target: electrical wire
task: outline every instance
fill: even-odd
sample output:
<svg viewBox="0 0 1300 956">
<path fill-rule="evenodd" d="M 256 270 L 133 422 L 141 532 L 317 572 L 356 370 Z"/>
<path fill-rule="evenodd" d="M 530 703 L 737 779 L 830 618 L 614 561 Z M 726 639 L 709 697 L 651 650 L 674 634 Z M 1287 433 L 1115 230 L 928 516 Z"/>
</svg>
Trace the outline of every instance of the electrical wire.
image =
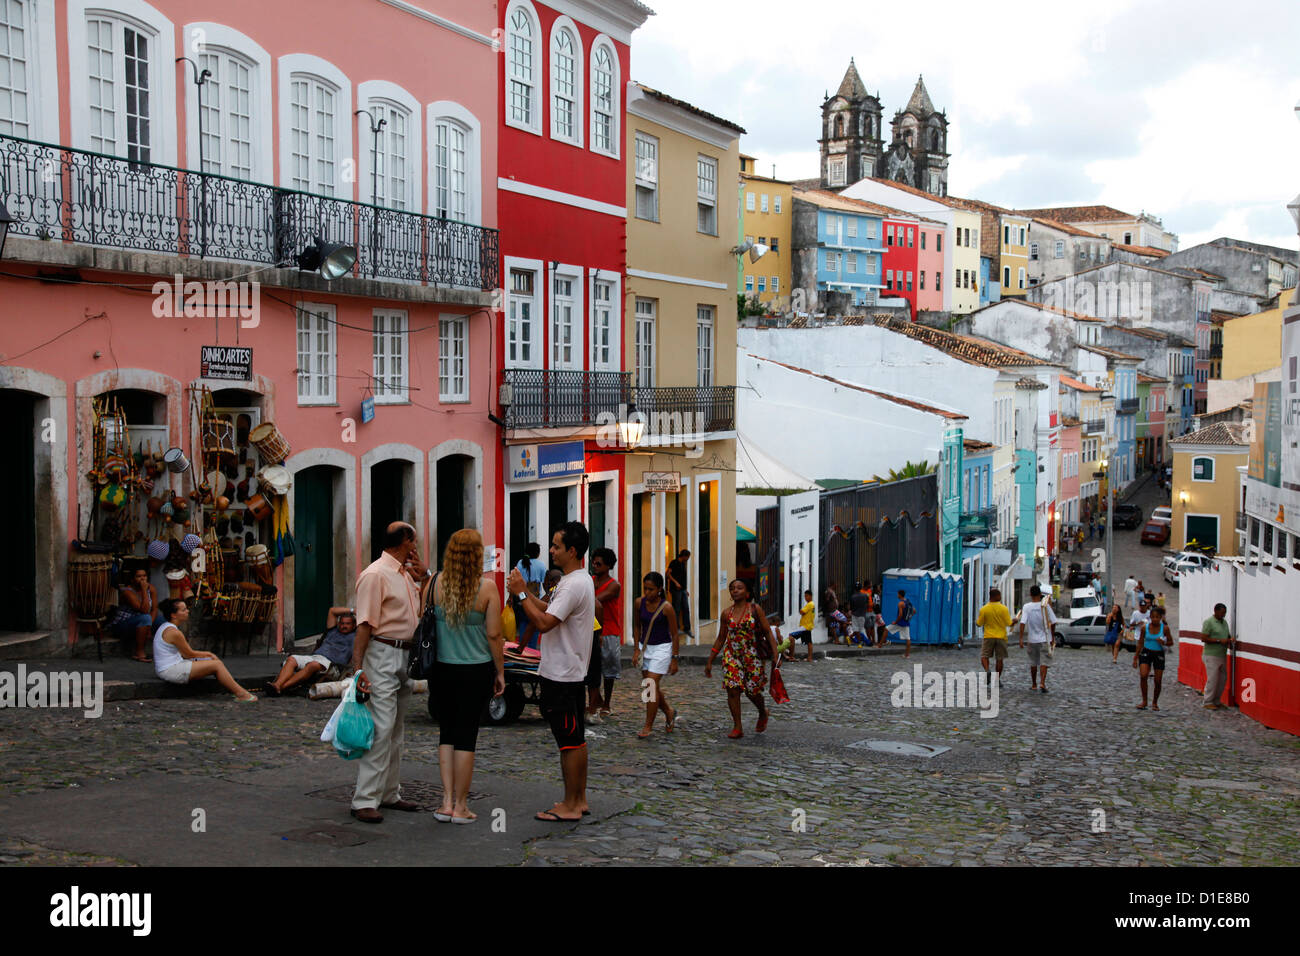
<svg viewBox="0 0 1300 956">
<path fill-rule="evenodd" d="M 107 318 L 107 312 L 102 312 L 96 315 L 87 316 L 80 322 L 40 344 L 29 349 L 17 355 L 4 357 L 0 364 L 5 364 L 22 358 L 49 345 L 95 319 Z"/>
</svg>

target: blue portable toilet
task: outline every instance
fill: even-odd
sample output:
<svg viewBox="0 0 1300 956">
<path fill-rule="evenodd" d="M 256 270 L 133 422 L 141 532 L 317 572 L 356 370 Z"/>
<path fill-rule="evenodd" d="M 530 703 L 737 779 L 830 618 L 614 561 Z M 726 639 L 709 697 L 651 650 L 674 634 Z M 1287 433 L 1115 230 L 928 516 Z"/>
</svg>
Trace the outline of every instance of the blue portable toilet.
<svg viewBox="0 0 1300 956">
<path fill-rule="evenodd" d="M 922 619 L 920 630 L 922 643 L 930 644 L 942 644 L 943 638 L 944 595 L 945 584 L 942 572 L 928 571 L 925 574 L 926 587 L 926 603 L 921 615 Z"/>
<path fill-rule="evenodd" d="M 950 632 L 949 613 L 952 584 L 951 575 L 941 572 L 936 575 L 935 588 L 936 593 L 934 619 L 934 626 L 935 644 L 947 644 L 952 643 Z"/>
<path fill-rule="evenodd" d="M 921 643 L 919 625 L 927 599 L 927 595 L 931 588 L 926 572 L 915 569 L 894 568 L 884 572 L 882 576 L 881 615 L 885 624 L 892 624 L 896 617 L 896 610 L 899 590 L 903 591 L 906 598 L 910 600 L 917 611 L 910 623 L 911 639 L 913 643 Z M 896 643 L 901 643 L 901 639 L 890 633 L 889 640 Z"/>
<path fill-rule="evenodd" d="M 962 637 L 962 617 L 964 589 L 964 581 L 962 576 L 954 574 L 951 578 L 948 605 L 948 630 L 950 642 L 956 644 L 961 643 Z"/>
</svg>

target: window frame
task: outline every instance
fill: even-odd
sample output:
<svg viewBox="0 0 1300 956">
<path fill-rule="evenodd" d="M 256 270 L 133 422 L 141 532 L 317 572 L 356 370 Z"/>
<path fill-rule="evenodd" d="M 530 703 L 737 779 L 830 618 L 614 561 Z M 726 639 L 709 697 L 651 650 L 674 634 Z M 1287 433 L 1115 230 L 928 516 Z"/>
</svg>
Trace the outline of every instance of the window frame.
<svg viewBox="0 0 1300 956">
<path fill-rule="evenodd" d="M 634 305 L 634 342 L 633 383 L 636 388 L 655 388 L 658 299 L 643 297 L 636 297 Z M 645 328 L 649 331 L 648 339 L 643 339 L 642 332 Z M 644 304 L 649 309 L 641 309 Z"/>
<path fill-rule="evenodd" d="M 59 41 L 55 20 L 55 4 L 49 0 L 25 0 L 21 25 L 24 37 L 24 58 L 26 82 L 22 92 L 26 99 L 26 133 L 12 132 L 8 134 L 44 142 L 59 142 L 60 95 L 57 72 Z M 68 30 L 70 34 L 72 14 L 70 10 Z M 81 13 L 84 30 L 84 4 Z"/>
<path fill-rule="evenodd" d="M 660 222 L 659 202 L 660 139 L 653 135 L 636 129 L 634 136 L 634 217 L 645 221 Z M 648 151 L 653 149 L 653 180 L 643 176 L 642 145 L 646 146 Z M 653 201 L 653 215 L 649 216 L 642 215 L 639 189 L 648 191 Z"/>
<path fill-rule="evenodd" d="M 272 58 L 265 49 L 246 35 L 223 24 L 207 22 L 192 22 L 184 26 L 182 35 L 189 45 L 201 39 L 204 48 L 197 53 L 218 53 L 242 60 L 251 68 L 250 104 L 253 111 L 250 121 L 252 174 L 251 181 L 270 184 L 274 182 L 274 165 L 272 151 L 274 140 L 272 81 Z M 196 166 L 199 153 L 198 134 L 198 108 L 186 108 L 186 134 L 187 155 L 193 158 Z M 222 175 L 232 175 L 224 170 L 224 164 Z"/>
<path fill-rule="evenodd" d="M 295 307 L 295 357 L 297 365 L 296 394 L 298 406 L 337 406 L 337 364 L 338 360 L 336 308 L 333 304 L 302 302 Z M 328 331 L 329 369 L 323 374 L 329 378 L 328 394 L 319 394 L 310 388 L 311 380 L 321 376 L 323 372 L 309 370 L 303 373 L 301 364 L 303 353 L 297 342 L 297 336 L 303 334 L 301 320 L 304 315 L 316 317 L 325 316 L 325 326 Z M 306 396 L 300 391 L 304 375 L 308 381 L 309 390 Z M 319 326 L 306 330 L 307 335 L 314 337 L 320 334 Z M 309 360 L 317 354 L 313 348 L 307 353 Z"/>
<path fill-rule="evenodd" d="M 439 315 L 438 352 L 438 395 L 440 404 L 463 404 L 470 402 L 470 380 L 471 372 L 469 327 L 468 316 L 457 313 L 447 313 Z M 455 333 L 455 339 L 452 344 L 459 344 L 462 348 L 462 353 L 459 357 L 454 354 L 448 356 L 445 343 L 449 340 L 448 331 Z M 444 380 L 456 383 L 457 377 L 454 371 L 454 364 L 458 360 L 462 366 L 459 379 L 462 386 L 459 390 L 451 389 L 444 390 Z M 452 374 L 443 374 L 448 364 L 453 366 Z"/>
<path fill-rule="evenodd" d="M 621 336 L 621 310 L 622 304 L 621 277 L 611 270 L 593 270 L 590 280 L 588 314 L 591 333 L 591 354 L 589 358 L 589 368 L 594 371 L 619 371 L 622 367 Z M 608 285 L 610 294 L 608 299 L 609 315 L 609 359 L 605 362 L 597 361 L 596 320 L 597 310 L 601 301 L 596 294 L 597 285 Z"/>
<path fill-rule="evenodd" d="M 582 267 L 571 264 L 559 263 L 548 269 L 548 302 L 546 332 L 546 368 L 560 370 L 582 370 L 585 362 L 583 343 L 584 322 L 582 317 L 586 316 L 586 293 Z M 572 310 L 568 320 L 571 337 L 569 342 L 570 356 L 567 361 L 557 360 L 558 339 L 556 333 L 560 329 L 559 312 L 561 304 L 557 289 L 557 283 L 562 280 L 571 282 L 572 296 L 568 300 Z"/>
<path fill-rule="evenodd" d="M 617 49 L 610 37 L 604 34 L 598 34 L 590 46 L 589 81 L 591 93 L 589 107 L 590 122 L 588 143 L 591 151 L 614 159 L 621 158 L 622 98 L 621 67 L 619 62 Z M 611 67 L 611 90 L 610 149 L 604 149 L 597 145 L 596 92 L 597 54 L 601 49 L 608 53 Z"/>
<path fill-rule="evenodd" d="M 575 23 L 568 16 L 560 15 L 552 22 L 548 44 L 547 76 L 549 89 L 548 102 L 550 117 L 549 135 L 552 140 L 580 148 L 584 147 L 584 133 L 586 70 L 582 37 Z M 567 34 L 571 42 L 573 54 L 572 75 L 573 96 L 572 101 L 572 136 L 564 136 L 558 128 L 560 110 L 556 109 L 560 98 L 557 76 L 560 38 Z"/>
<path fill-rule="evenodd" d="M 544 331 L 546 318 L 542 313 L 545 298 L 543 294 L 544 277 L 548 271 L 541 260 L 526 259 L 506 256 L 503 263 L 506 281 L 504 289 L 505 299 L 504 368 L 540 369 L 544 367 L 545 344 Z M 531 357 L 511 360 L 510 355 L 513 329 L 517 321 L 522 329 L 525 324 L 530 334 L 527 342 Z M 515 272 L 533 274 L 532 292 L 527 297 L 513 290 L 513 276 Z M 510 308 L 517 304 L 528 304 L 530 308 L 527 321 L 513 319 Z M 524 342 L 519 340 L 518 344 L 521 350 Z"/>
<path fill-rule="evenodd" d="M 404 207 L 394 207 L 388 194 L 392 179 L 384 169 L 387 180 L 384 186 L 385 202 L 384 208 L 400 208 L 404 211 L 425 212 L 424 199 L 422 192 L 424 176 L 421 166 L 422 161 L 424 109 L 418 100 L 402 87 L 386 81 L 366 81 L 357 85 L 358 108 L 372 114 L 375 107 L 382 107 L 386 113 L 399 111 L 405 115 L 407 126 L 404 151 L 406 198 Z M 369 121 L 362 122 L 358 119 L 362 147 L 359 152 L 357 168 L 361 195 L 368 196 L 371 204 L 380 205 L 371 191 L 374 138 L 369 129 Z M 382 141 L 386 156 L 393 155 L 389 131 L 392 125 L 391 121 L 385 126 Z"/>
<path fill-rule="evenodd" d="M 503 51 L 503 121 L 506 125 L 538 136 L 542 136 L 542 123 L 543 105 L 542 99 L 543 83 L 541 72 L 543 59 L 549 64 L 549 54 L 543 58 L 543 50 L 549 51 L 549 42 L 543 42 L 540 20 L 534 7 L 528 0 L 510 0 L 503 19 L 505 44 Z M 532 45 L 527 81 L 516 78 L 514 68 L 516 55 L 514 42 L 515 30 L 512 24 L 517 12 L 522 12 L 528 19 L 530 28 L 529 39 Z M 518 82 L 529 90 L 530 115 L 526 121 L 513 118 L 510 98 L 512 82 Z"/>
<path fill-rule="evenodd" d="M 717 307 L 709 304 L 697 304 L 696 342 L 697 360 L 697 388 L 712 388 L 716 380 L 716 359 L 717 345 L 716 340 L 717 318 Z M 706 363 L 701 364 L 702 357 Z"/>
<path fill-rule="evenodd" d="M 1213 455 L 1192 455 L 1190 471 L 1191 479 L 1194 483 L 1214 483 L 1217 466 L 1217 462 Z M 1198 462 L 1209 462 L 1209 477 L 1196 477 Z"/>
<path fill-rule="evenodd" d="M 482 223 L 483 181 L 482 176 L 482 128 L 478 117 L 466 107 L 454 101 L 437 101 L 427 106 L 425 112 L 425 168 L 422 173 L 428 177 L 429 193 L 426 198 L 426 214 L 435 215 L 437 135 L 439 125 L 453 123 L 459 126 L 466 135 L 466 183 L 468 210 L 468 223 L 478 225 Z"/>
<path fill-rule="evenodd" d="M 335 181 L 332 193 L 322 193 L 343 200 L 351 200 L 353 196 L 352 184 L 347 183 L 340 189 L 346 162 L 350 163 L 354 155 L 353 140 L 354 118 L 351 81 L 340 69 L 324 59 L 309 54 L 287 54 L 278 59 L 278 82 L 280 128 L 278 134 L 280 153 L 280 187 L 292 189 L 301 189 L 294 182 L 293 115 L 293 88 L 297 80 L 313 81 L 331 87 L 334 95 L 333 154 Z M 311 168 L 323 157 L 309 151 L 308 188 L 301 191 L 317 194 L 315 170 Z M 318 131 L 309 125 L 309 150 L 313 148 Z M 309 102 L 308 113 L 314 112 Z"/>
<path fill-rule="evenodd" d="M 372 380 L 371 385 L 376 405 L 409 404 L 410 327 L 407 310 L 377 308 L 372 310 Z M 382 354 L 376 343 L 382 337 L 385 342 L 390 342 L 396 337 L 402 344 L 400 359 L 401 364 L 400 383 L 391 387 L 389 381 L 392 376 L 386 371 L 382 374 L 378 366 L 382 358 L 385 362 L 392 357 L 385 348 Z M 400 335 L 389 328 L 381 332 L 378 327 L 381 319 L 387 323 L 391 321 L 401 321 Z"/>
<path fill-rule="evenodd" d="M 719 235 L 719 178 L 720 166 L 717 158 L 701 153 L 697 155 L 697 233 L 715 237 Z M 711 229 L 701 229 L 700 214 L 705 208 L 711 209 Z M 708 169 L 712 171 L 712 191 L 710 195 L 706 186 L 708 180 L 705 174 Z"/>
</svg>

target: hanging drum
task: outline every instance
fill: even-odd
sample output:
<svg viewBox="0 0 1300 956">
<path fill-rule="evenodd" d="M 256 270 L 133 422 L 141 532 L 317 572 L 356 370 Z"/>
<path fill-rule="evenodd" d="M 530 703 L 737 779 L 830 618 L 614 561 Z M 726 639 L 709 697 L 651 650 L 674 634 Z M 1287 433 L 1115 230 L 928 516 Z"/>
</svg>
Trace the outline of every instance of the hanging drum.
<svg viewBox="0 0 1300 956">
<path fill-rule="evenodd" d="M 257 521 L 268 520 L 272 515 L 272 508 L 268 500 L 262 494 L 258 493 L 250 496 L 246 499 L 245 504 L 251 517 Z"/>
<path fill-rule="evenodd" d="M 245 548 L 244 557 L 250 581 L 268 585 L 272 583 L 273 575 L 267 546 L 263 544 L 254 544 Z"/>
<path fill-rule="evenodd" d="M 205 417 L 202 424 L 202 445 L 204 462 L 214 467 L 229 463 L 236 461 L 235 426 L 229 419 Z"/>
<path fill-rule="evenodd" d="M 292 484 L 290 472 L 282 466 L 274 465 L 263 468 L 257 476 L 262 493 L 269 495 L 286 495 Z"/>
<path fill-rule="evenodd" d="M 289 455 L 291 450 L 289 445 L 280 433 L 273 422 L 268 421 L 260 424 L 249 433 L 249 441 L 255 446 L 264 465 L 280 465 Z"/>
<path fill-rule="evenodd" d="M 188 470 L 190 464 L 188 459 L 180 448 L 171 448 L 164 455 L 164 463 L 168 471 L 172 473 L 179 474 Z"/>
<path fill-rule="evenodd" d="M 88 554 L 72 554 L 68 561 L 68 585 L 70 605 L 78 621 L 96 621 L 106 617 L 112 592 L 111 579 L 112 558 L 108 555 Z"/>
<path fill-rule="evenodd" d="M 114 512 L 125 506 L 127 499 L 126 490 L 120 485 L 113 483 L 105 486 L 99 493 L 99 506 L 106 511 Z"/>
</svg>

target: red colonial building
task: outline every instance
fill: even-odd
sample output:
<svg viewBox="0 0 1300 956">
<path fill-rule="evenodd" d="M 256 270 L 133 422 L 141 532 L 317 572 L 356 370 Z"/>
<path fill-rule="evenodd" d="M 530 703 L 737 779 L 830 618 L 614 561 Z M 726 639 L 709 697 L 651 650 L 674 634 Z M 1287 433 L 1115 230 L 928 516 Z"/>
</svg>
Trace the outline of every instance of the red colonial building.
<svg viewBox="0 0 1300 956">
<path fill-rule="evenodd" d="M 634 0 L 510 0 L 501 4 L 498 145 L 498 210 L 505 227 L 501 239 L 502 315 L 496 355 L 502 372 L 499 401 L 504 431 L 502 474 L 504 487 L 496 502 L 509 565 L 518 561 L 529 541 L 538 541 L 544 554 L 553 529 L 569 519 L 583 520 L 592 530 L 592 547 L 617 546 L 624 456 L 604 453 L 597 439 L 597 425 L 617 415 L 630 399 L 622 338 L 626 257 L 626 164 L 624 128 L 631 34 L 653 11 Z"/>
</svg>

